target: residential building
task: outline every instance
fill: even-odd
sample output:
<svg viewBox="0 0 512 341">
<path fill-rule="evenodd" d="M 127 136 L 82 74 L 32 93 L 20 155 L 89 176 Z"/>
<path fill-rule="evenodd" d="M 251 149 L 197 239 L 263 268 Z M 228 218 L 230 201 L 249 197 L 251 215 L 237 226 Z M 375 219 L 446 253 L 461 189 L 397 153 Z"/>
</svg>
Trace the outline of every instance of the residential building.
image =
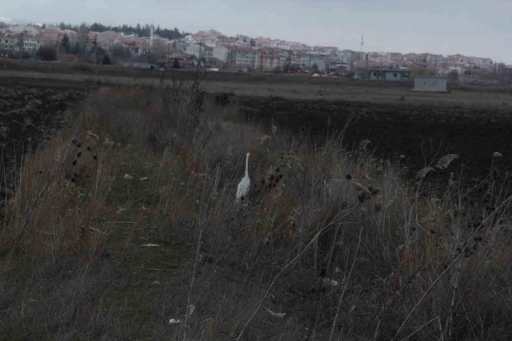
<svg viewBox="0 0 512 341">
<path fill-rule="evenodd" d="M 39 26 L 29 25 L 15 25 L 7 28 L 6 30 L 17 35 L 22 34 L 28 36 L 35 36 L 39 35 L 42 31 L 40 27 Z"/>
<path fill-rule="evenodd" d="M 234 45 L 238 39 L 235 37 L 219 36 L 217 39 L 217 44 L 215 45 Z"/>
<path fill-rule="evenodd" d="M 43 30 L 43 31 L 38 37 L 39 42 L 41 46 L 56 46 L 60 43 L 65 33 L 58 28 L 54 27 L 49 27 Z"/>
<path fill-rule="evenodd" d="M 249 43 L 252 38 L 246 35 L 241 34 L 237 34 L 236 36 L 237 40 L 247 42 Z"/>
<path fill-rule="evenodd" d="M 304 52 L 296 52 L 292 54 L 291 61 L 291 65 L 295 67 L 302 68 L 309 68 L 309 64 L 310 58 L 308 54 Z"/>
<path fill-rule="evenodd" d="M 0 33 L 0 51 L 5 52 L 13 52 L 15 48 L 18 43 L 17 39 L 14 35 L 2 33 L 1 35 Z"/>
<path fill-rule="evenodd" d="M 318 70 L 322 72 L 327 71 L 326 57 L 322 56 L 315 55 L 311 55 L 311 57 L 309 63 L 309 67 L 312 68 L 315 64 L 318 68 Z"/>
<path fill-rule="evenodd" d="M 272 46 L 276 48 L 286 50 L 290 50 L 290 43 L 286 41 L 282 40 L 275 40 L 272 42 Z"/>
<path fill-rule="evenodd" d="M 348 50 L 344 50 L 340 51 L 336 54 L 339 59 L 343 62 L 350 63 L 353 61 L 353 56 L 352 58 L 353 52 L 354 51 Z"/>
<path fill-rule="evenodd" d="M 469 62 L 468 58 L 462 55 L 458 54 L 454 55 L 449 55 L 446 57 L 446 61 L 450 64 L 452 64 L 462 66 L 469 66 Z"/>
<path fill-rule="evenodd" d="M 13 53 L 22 51 L 32 55 L 36 53 L 40 45 L 39 42 L 35 36 L 25 36 L 20 34 L 16 35 L 11 33 L 9 34 L 0 34 L 0 51 L 8 53 Z"/>
<path fill-rule="evenodd" d="M 342 73 L 346 72 L 348 68 L 348 63 L 340 61 L 341 60 L 326 59 L 325 62 L 325 67 L 326 71 L 334 71 Z"/>
<path fill-rule="evenodd" d="M 204 59 L 205 61 L 209 61 L 213 56 L 214 47 L 211 47 L 205 44 L 201 43 L 195 43 L 193 44 L 187 44 L 182 51 L 188 54 L 193 55 L 197 58 L 200 59 Z"/>
<path fill-rule="evenodd" d="M 226 46 L 222 46 L 220 45 L 213 48 L 212 55 L 213 58 L 218 60 L 222 63 L 224 63 L 224 64 L 228 62 L 228 56 L 229 50 Z"/>
<path fill-rule="evenodd" d="M 267 48 L 264 48 L 260 49 L 260 61 L 259 65 L 261 70 L 267 72 L 274 70 L 275 68 L 279 66 L 279 53 L 273 48 L 265 47 Z"/>
<path fill-rule="evenodd" d="M 22 42 L 22 50 L 31 54 L 35 54 L 39 48 L 40 46 L 39 41 L 35 38 L 37 37 L 33 37 L 27 36 L 29 37 L 23 37 Z"/>
<path fill-rule="evenodd" d="M 251 48 L 243 47 L 230 46 L 228 53 L 228 63 L 231 65 L 242 66 L 246 66 L 252 69 L 258 69 L 260 65 L 260 52 L 256 49 Z"/>
<path fill-rule="evenodd" d="M 260 37 L 256 37 L 255 39 L 254 37 L 255 45 L 256 47 L 261 48 L 269 48 L 274 47 L 273 44 L 272 39 L 270 38 Z"/>
<path fill-rule="evenodd" d="M 213 33 L 209 31 L 207 32 L 202 31 L 204 32 L 199 32 L 191 37 L 192 41 L 196 43 L 202 43 L 205 45 L 212 47 L 216 46 L 217 42 L 217 40 L 219 36 L 216 31 Z"/>
<path fill-rule="evenodd" d="M 409 71 L 407 71 L 396 69 L 370 69 L 369 72 L 369 78 L 370 80 L 393 81 L 408 81 L 409 79 Z"/>
<path fill-rule="evenodd" d="M 339 50 L 337 47 L 321 46 L 314 46 L 313 48 L 312 46 L 312 51 L 323 55 L 333 55 L 339 52 Z"/>
</svg>

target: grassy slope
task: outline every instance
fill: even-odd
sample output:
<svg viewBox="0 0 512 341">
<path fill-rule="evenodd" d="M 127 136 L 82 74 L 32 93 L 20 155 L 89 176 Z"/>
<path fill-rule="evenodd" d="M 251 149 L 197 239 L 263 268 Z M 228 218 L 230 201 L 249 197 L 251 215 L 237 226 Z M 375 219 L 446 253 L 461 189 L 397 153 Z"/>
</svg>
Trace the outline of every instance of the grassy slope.
<svg viewBox="0 0 512 341">
<path fill-rule="evenodd" d="M 242 340 L 265 339 L 299 340 L 304 338 L 366 340 L 391 340 L 396 334 L 400 339 L 414 333 L 415 339 L 502 339 L 510 336 L 511 294 L 509 199 L 503 190 L 509 182 L 488 179 L 479 201 L 469 202 L 463 189 L 451 182 L 444 196 L 437 199 L 401 178 L 401 165 L 377 162 L 363 149 L 348 154 L 340 148 L 340 139 L 330 136 L 322 147 L 309 144 L 307 136 L 291 135 L 281 126 L 273 133 L 240 121 L 235 107 L 220 108 L 202 101 L 196 84 L 174 84 L 169 88 L 101 89 L 84 103 L 79 117 L 69 117 L 69 126 L 24 161 L 15 195 L 3 213 L 0 234 L 0 315 L 2 339 L 101 339 L 146 340 L 165 339 L 226 340 L 238 337 Z M 233 202 L 236 185 L 243 175 L 246 151 L 251 151 L 250 172 L 253 185 L 248 202 L 238 205 Z M 189 303 L 196 307 L 185 328 L 167 324 L 170 318 L 183 319 Z M 272 315 L 268 310 L 287 314 L 283 317 Z M 333 279 L 335 285 L 324 284 Z"/>
</svg>

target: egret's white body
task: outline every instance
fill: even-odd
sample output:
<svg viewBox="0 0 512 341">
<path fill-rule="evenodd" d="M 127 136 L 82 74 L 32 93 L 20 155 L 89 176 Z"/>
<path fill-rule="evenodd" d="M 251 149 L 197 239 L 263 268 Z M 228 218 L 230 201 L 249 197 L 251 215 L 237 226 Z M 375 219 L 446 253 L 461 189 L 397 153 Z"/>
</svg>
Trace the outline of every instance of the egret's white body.
<svg viewBox="0 0 512 341">
<path fill-rule="evenodd" d="M 248 172 L 248 162 L 250 154 L 251 153 L 247 153 L 246 158 L 246 162 L 245 175 L 239 183 L 237 189 L 236 195 L 236 199 L 239 201 L 243 199 L 246 199 L 249 192 L 250 186 L 250 178 Z"/>
</svg>

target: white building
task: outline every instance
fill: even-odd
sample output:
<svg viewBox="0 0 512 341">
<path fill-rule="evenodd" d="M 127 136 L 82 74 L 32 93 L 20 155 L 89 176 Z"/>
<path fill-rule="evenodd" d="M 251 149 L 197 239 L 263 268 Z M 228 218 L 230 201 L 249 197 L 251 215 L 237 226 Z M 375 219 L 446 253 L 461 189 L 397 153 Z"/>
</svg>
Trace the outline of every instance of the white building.
<svg viewBox="0 0 512 341">
<path fill-rule="evenodd" d="M 210 60 L 213 56 L 213 54 L 214 48 L 203 44 L 193 43 L 195 44 L 188 44 L 183 46 L 182 51 L 188 54 L 193 55 L 197 58 L 200 59 Z"/>
<path fill-rule="evenodd" d="M 353 59 L 352 57 L 352 53 L 354 53 L 350 50 L 343 50 L 339 52 L 338 51 L 337 55 L 340 59 L 342 61 L 346 63 L 351 63 Z"/>
<path fill-rule="evenodd" d="M 223 46 L 217 46 L 213 48 L 213 52 L 212 54 L 213 58 L 215 58 L 221 61 L 222 62 L 227 63 L 228 61 L 228 53 L 229 51 L 227 47 Z"/>
<path fill-rule="evenodd" d="M 23 51 L 28 52 L 34 53 L 39 49 L 40 45 L 38 40 L 34 37 L 24 37 L 22 43 L 22 47 Z"/>
<path fill-rule="evenodd" d="M 29 25 L 21 26 L 23 25 L 18 25 L 14 26 L 11 26 L 4 30 L 17 34 L 15 35 L 21 34 L 29 36 L 35 36 L 41 33 L 42 30 L 38 27 L 33 26 Z"/>
<path fill-rule="evenodd" d="M 326 71 L 326 62 L 325 57 L 316 55 L 310 55 L 309 61 L 308 63 L 309 65 L 307 66 L 312 68 L 315 64 L 321 72 Z"/>
<path fill-rule="evenodd" d="M 414 82 L 414 91 L 423 92 L 447 92 L 447 82 L 446 78 L 442 77 L 430 76 L 416 76 Z"/>
<path fill-rule="evenodd" d="M 0 35 L 0 51 L 9 52 L 20 52 L 20 47 L 23 52 L 33 53 L 32 54 L 36 53 L 40 46 L 39 41 L 35 37 L 27 36 Z"/>
</svg>

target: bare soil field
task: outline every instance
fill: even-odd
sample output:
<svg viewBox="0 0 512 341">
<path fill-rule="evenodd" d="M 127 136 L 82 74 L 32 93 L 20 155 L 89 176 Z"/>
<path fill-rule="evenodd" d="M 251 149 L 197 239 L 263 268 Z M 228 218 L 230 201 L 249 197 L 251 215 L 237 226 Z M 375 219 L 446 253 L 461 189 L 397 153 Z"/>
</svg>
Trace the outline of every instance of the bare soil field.
<svg viewBox="0 0 512 341">
<path fill-rule="evenodd" d="M 44 89 L 30 88 L 19 86 L 10 87 L 0 86 L 0 140 L 2 171 L 0 175 L 0 183 L 2 187 L 0 193 L 0 201 L 5 200 L 10 188 L 4 188 L 4 184 L 9 183 L 23 154 L 43 141 L 51 134 L 52 130 L 61 127 L 61 120 L 66 109 L 71 105 L 84 97 L 84 93 L 72 90 Z"/>
<path fill-rule="evenodd" d="M 477 94 L 461 90 L 445 94 L 414 93 L 410 89 L 393 87 L 382 88 L 302 84 L 271 84 L 228 82 L 218 82 L 203 80 L 202 85 L 206 92 L 215 95 L 224 92 L 224 97 L 236 103 L 247 117 L 268 125 L 273 120 L 287 129 L 299 129 L 306 126 L 313 137 L 323 138 L 328 130 L 341 130 L 349 118 L 353 119 L 344 137 L 346 145 L 351 149 L 364 139 L 369 139 L 377 156 L 386 159 L 395 159 L 402 155 L 406 156 L 412 172 L 426 166 L 438 156 L 448 153 L 455 153 L 460 156 L 459 166 L 464 165 L 464 178 L 468 181 L 476 177 L 481 178 L 487 176 L 494 151 L 506 154 L 508 146 L 512 144 L 512 94 L 485 92 Z M 21 72 L 1 71 L 0 76 L 0 86 L 24 85 L 29 87 L 79 90 L 86 91 L 112 85 L 158 85 L 173 81 L 165 78 L 160 79 L 93 76 L 77 74 L 47 74 L 35 72 Z M 512 162 L 505 158 L 501 161 L 506 170 L 512 166 Z"/>
<path fill-rule="evenodd" d="M 435 161 L 439 157 L 453 152 L 461 157 L 456 162 L 459 168 L 457 174 L 462 171 L 464 180 L 471 182 L 473 178 L 483 178 L 489 174 L 493 152 L 499 152 L 507 156 L 512 140 L 512 109 L 506 109 L 455 107 L 416 106 L 405 103 L 393 103 L 379 104 L 342 101 L 293 101 L 282 99 L 263 99 L 256 97 L 243 97 L 239 100 L 243 105 L 243 110 L 248 117 L 264 122 L 278 122 L 282 126 L 297 130 L 306 127 L 309 133 L 318 140 L 325 139 L 328 129 L 331 135 L 336 131 L 341 131 L 350 117 L 350 123 L 344 134 L 345 144 L 351 149 L 356 148 L 362 140 L 368 139 L 372 142 L 370 149 L 374 150 L 377 157 L 390 160 L 399 160 L 401 155 L 405 156 L 413 173 Z M 500 161 L 504 169 L 512 169 L 512 160 L 506 156 Z"/>
</svg>

